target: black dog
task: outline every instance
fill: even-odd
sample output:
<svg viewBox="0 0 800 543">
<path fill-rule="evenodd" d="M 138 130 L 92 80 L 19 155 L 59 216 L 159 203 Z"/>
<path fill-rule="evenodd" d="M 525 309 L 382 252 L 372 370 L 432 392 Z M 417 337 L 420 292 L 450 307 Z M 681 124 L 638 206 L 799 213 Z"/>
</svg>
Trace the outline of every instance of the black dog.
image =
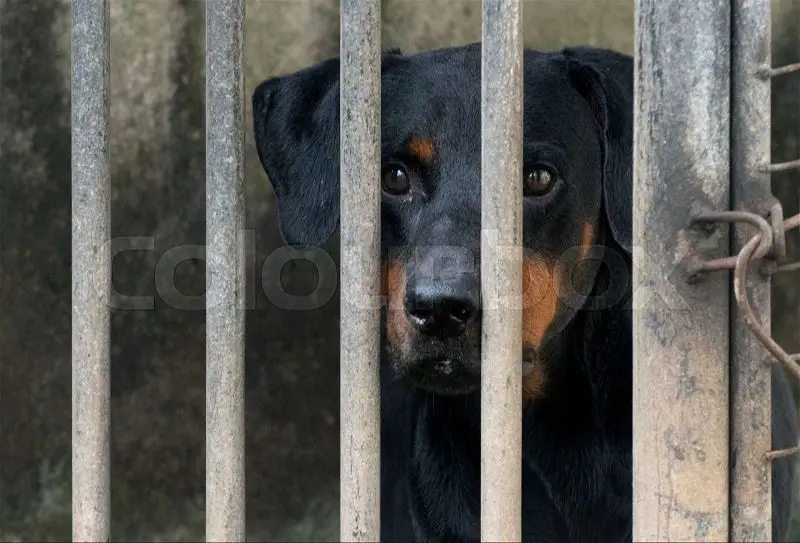
<svg viewBox="0 0 800 543">
<path fill-rule="evenodd" d="M 631 467 L 632 337 L 630 314 L 630 259 L 632 228 L 632 58 L 611 51 L 579 46 L 552 53 L 526 51 L 524 59 L 524 232 L 524 366 L 523 533 L 525 541 L 631 541 L 632 477 Z M 382 539 L 388 541 L 479 541 L 479 486 L 480 280 L 479 276 L 481 127 L 480 102 L 481 52 L 480 43 L 409 56 L 391 50 L 382 59 L 382 180 L 382 235 L 386 300 L 382 400 Z M 253 99 L 255 135 L 260 159 L 276 191 L 281 230 L 288 244 L 318 246 L 335 233 L 339 217 L 339 61 L 332 59 L 292 75 L 268 80 L 257 87 Z M 793 446 L 796 441 L 791 392 L 779 368 L 773 373 L 775 447 Z M 787 459 L 774 464 L 774 540 L 785 538 L 791 498 L 791 464 Z"/>
</svg>

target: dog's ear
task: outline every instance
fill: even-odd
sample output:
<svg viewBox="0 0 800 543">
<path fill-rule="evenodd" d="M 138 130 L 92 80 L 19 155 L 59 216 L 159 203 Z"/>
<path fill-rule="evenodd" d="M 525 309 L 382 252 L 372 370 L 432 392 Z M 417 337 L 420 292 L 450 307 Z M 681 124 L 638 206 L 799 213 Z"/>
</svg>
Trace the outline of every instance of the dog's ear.
<svg viewBox="0 0 800 543">
<path fill-rule="evenodd" d="M 317 246 L 324 244 L 335 231 L 339 215 L 339 59 L 331 59 L 291 75 L 268 79 L 257 86 L 252 97 L 254 134 L 259 159 L 276 193 L 279 226 L 285 242 L 290 245 Z"/>
<path fill-rule="evenodd" d="M 257 86 L 252 97 L 254 134 L 259 159 L 276 192 L 279 224 L 285 243 L 297 246 L 319 246 L 325 243 L 337 229 L 340 215 L 340 176 L 339 129 L 340 109 L 339 91 L 340 63 L 338 58 L 333 58 L 289 75 L 268 79 Z M 402 53 L 394 48 L 383 55 L 383 70 L 387 65 L 387 58 L 400 58 Z"/>
<path fill-rule="evenodd" d="M 603 158 L 603 199 L 605 215 L 615 241 L 630 254 L 632 245 L 632 193 L 633 189 L 632 170 L 633 135 L 633 66 L 631 57 L 612 51 L 588 47 L 577 47 L 563 50 L 571 83 L 589 105 L 598 123 L 602 136 Z"/>
</svg>

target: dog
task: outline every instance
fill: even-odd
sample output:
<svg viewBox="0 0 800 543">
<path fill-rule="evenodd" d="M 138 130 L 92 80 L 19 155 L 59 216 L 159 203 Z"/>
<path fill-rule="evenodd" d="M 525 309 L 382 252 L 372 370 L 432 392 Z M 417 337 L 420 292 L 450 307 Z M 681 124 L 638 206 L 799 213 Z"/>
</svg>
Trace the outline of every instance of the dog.
<svg viewBox="0 0 800 543">
<path fill-rule="evenodd" d="M 619 542 L 632 540 L 632 348 L 631 293 L 633 60 L 629 55 L 588 45 L 546 52 L 524 51 L 523 192 L 523 540 L 527 542 Z M 480 541 L 480 374 L 481 322 L 480 274 L 481 204 L 481 44 L 473 44 L 408 55 L 398 50 L 385 51 L 381 59 L 382 171 L 381 235 L 383 275 L 381 398 L 381 539 L 385 541 Z M 319 247 L 337 232 L 339 212 L 339 173 L 339 58 L 332 58 L 295 73 L 262 81 L 252 96 L 255 141 L 261 163 L 276 193 L 279 227 L 287 245 Z M 773 376 L 773 446 L 790 447 L 797 442 L 792 396 L 785 376 L 776 364 Z M 781 459 L 773 467 L 774 541 L 786 539 L 793 485 L 791 460 Z"/>
</svg>

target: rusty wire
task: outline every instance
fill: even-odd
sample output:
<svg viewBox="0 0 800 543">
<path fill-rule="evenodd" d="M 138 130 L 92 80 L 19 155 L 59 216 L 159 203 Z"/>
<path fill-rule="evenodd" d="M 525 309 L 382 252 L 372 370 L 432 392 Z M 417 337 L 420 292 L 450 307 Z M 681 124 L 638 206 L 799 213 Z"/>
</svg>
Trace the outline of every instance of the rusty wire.
<svg viewBox="0 0 800 543">
<path fill-rule="evenodd" d="M 772 173 L 775 172 L 782 172 L 791 170 L 796 169 L 800 169 L 800 159 L 782 163 L 777 163 L 763 166 L 759 171 Z"/>
<path fill-rule="evenodd" d="M 779 76 L 792 73 L 800 70 L 800 63 L 795 63 L 776 68 L 772 68 L 771 66 L 764 66 L 756 72 L 760 77 L 764 79 L 768 79 Z"/>
<path fill-rule="evenodd" d="M 789 263 L 782 262 L 786 257 L 786 231 L 800 227 L 800 213 L 784 220 L 782 206 L 777 202 L 769 212 L 769 222 L 764 218 L 756 214 L 744 211 L 703 211 L 693 214 L 692 223 L 712 223 L 717 222 L 746 223 L 758 228 L 758 232 L 744 245 L 737 255 L 706 261 L 695 261 L 687 267 L 689 282 L 696 282 L 705 273 L 722 270 L 734 269 L 734 297 L 749 327 L 772 356 L 785 367 L 790 374 L 800 381 L 800 353 L 790 354 L 781 348 L 761 324 L 750 304 L 746 288 L 746 273 L 752 261 L 762 261 L 761 272 L 768 274 L 800 270 L 800 261 Z M 763 66 L 756 72 L 759 77 L 767 79 L 800 71 L 800 62 L 779 67 Z M 763 173 L 784 172 L 800 168 L 800 159 L 781 163 L 765 164 L 757 170 Z M 800 446 L 767 452 L 766 457 L 771 460 L 800 453 Z"/>
<path fill-rule="evenodd" d="M 751 306 L 747 295 L 746 274 L 751 262 L 768 259 L 777 264 L 786 257 L 785 233 L 789 230 L 800 227 L 800 213 L 784 221 L 781 204 L 775 203 L 770 212 L 770 220 L 746 211 L 705 211 L 696 213 L 691 220 L 696 223 L 731 222 L 747 223 L 758 228 L 758 232 L 748 241 L 737 255 L 708 261 L 694 262 L 688 269 L 690 279 L 695 281 L 704 273 L 721 270 L 734 269 L 734 297 L 749 327 L 771 355 L 800 382 L 800 353 L 790 354 L 780 347 L 760 323 L 758 318 Z M 761 268 L 763 272 L 774 273 L 800 269 L 800 261 Z M 787 449 L 767 452 L 767 458 L 771 460 L 800 452 L 800 446 Z"/>
<path fill-rule="evenodd" d="M 744 211 L 705 211 L 694 214 L 693 221 L 697 223 L 726 222 L 743 222 L 759 228 L 758 244 L 754 247 L 755 254 L 751 258 L 760 259 L 766 256 L 773 247 L 773 231 L 771 226 L 763 217 Z M 706 261 L 699 261 L 689 266 L 688 270 L 691 280 L 696 280 L 701 274 L 714 271 L 733 269 L 737 266 L 737 256 L 732 256 Z"/>
</svg>

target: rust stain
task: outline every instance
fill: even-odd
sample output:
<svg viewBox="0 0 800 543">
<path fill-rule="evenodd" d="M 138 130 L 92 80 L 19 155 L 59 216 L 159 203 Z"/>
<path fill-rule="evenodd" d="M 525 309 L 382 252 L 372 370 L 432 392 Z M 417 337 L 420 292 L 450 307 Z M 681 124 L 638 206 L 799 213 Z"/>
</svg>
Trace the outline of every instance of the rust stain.
<svg viewBox="0 0 800 543">
<path fill-rule="evenodd" d="M 414 157 L 422 162 L 428 162 L 433 158 L 435 147 L 431 140 L 417 136 L 412 136 L 409 140 L 408 147 L 410 152 Z"/>
</svg>

